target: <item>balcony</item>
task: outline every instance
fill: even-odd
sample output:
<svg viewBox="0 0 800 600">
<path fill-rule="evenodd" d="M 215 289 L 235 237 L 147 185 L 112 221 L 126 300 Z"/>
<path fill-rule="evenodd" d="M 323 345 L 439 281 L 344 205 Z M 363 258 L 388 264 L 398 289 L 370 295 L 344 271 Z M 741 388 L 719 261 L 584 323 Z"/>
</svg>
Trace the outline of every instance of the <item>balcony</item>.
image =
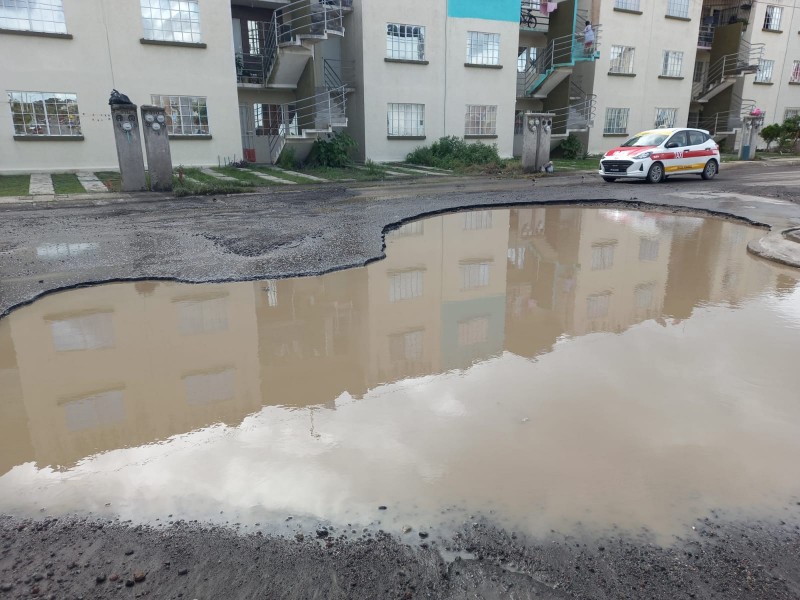
<svg viewBox="0 0 800 600">
<path fill-rule="evenodd" d="M 538 32 L 547 32 L 549 28 L 550 16 L 541 11 L 541 5 L 547 3 L 536 0 L 522 0 L 520 12 L 520 28 L 525 31 Z"/>
</svg>

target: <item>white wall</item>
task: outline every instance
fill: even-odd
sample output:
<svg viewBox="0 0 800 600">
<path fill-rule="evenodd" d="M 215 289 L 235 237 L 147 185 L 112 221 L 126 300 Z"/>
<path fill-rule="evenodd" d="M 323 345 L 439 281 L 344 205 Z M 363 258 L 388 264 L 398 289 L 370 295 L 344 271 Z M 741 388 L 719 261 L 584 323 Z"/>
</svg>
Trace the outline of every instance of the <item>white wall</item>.
<svg viewBox="0 0 800 600">
<path fill-rule="evenodd" d="M 217 156 L 241 154 L 241 149 L 232 37 L 230 3 L 217 0 L 200 0 L 200 14 L 203 48 L 145 45 L 139 42 L 144 37 L 139 2 L 108 0 L 63 0 L 67 29 L 73 40 L 0 33 L 0 93 L 0 173 L 118 168 L 107 100 L 113 86 L 141 105 L 150 103 L 152 94 L 206 96 L 212 140 L 171 140 L 172 163 L 186 165 L 217 164 Z M 84 141 L 15 141 L 9 102 L 6 92 L 11 90 L 76 93 L 80 112 Z"/>
</svg>

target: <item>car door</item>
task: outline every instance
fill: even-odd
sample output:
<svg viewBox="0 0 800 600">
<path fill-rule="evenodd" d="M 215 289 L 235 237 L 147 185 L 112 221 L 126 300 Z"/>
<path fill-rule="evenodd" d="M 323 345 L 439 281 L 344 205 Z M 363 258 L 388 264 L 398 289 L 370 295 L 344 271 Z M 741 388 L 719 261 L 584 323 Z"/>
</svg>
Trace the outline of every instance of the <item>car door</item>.
<svg viewBox="0 0 800 600">
<path fill-rule="evenodd" d="M 663 161 L 666 175 L 684 172 L 690 166 L 690 158 L 686 157 L 688 146 L 687 131 L 678 131 L 666 142 L 665 147 L 666 152 Z"/>
<path fill-rule="evenodd" d="M 716 143 L 701 131 L 695 130 L 690 130 L 687 132 L 689 145 L 685 155 L 689 158 L 687 172 L 701 172 L 705 166 L 706 162 L 715 154 Z"/>
</svg>

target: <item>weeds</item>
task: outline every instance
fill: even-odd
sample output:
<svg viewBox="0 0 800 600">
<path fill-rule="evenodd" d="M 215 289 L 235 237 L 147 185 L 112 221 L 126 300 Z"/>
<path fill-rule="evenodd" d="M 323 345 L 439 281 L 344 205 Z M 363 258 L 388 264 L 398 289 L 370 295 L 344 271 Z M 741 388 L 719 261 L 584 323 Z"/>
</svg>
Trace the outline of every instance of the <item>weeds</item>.
<svg viewBox="0 0 800 600">
<path fill-rule="evenodd" d="M 430 146 L 419 147 L 405 157 L 408 163 L 447 169 L 460 170 L 466 170 L 477 165 L 501 165 L 504 161 L 499 157 L 497 146 L 484 144 L 480 142 L 474 143 L 468 143 L 455 135 L 441 138 Z"/>
</svg>

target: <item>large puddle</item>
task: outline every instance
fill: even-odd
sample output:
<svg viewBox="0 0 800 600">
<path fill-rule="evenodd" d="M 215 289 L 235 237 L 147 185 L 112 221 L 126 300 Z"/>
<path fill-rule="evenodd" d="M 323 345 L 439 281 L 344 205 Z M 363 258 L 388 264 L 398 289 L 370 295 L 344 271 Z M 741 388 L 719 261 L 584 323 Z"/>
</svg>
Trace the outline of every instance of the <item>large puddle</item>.
<svg viewBox="0 0 800 600">
<path fill-rule="evenodd" d="M 387 236 L 387 258 L 370 266 L 311 278 L 199 285 L 153 282 L 107 285 L 50 295 L 0 321 L 0 511 L 17 514 L 90 514 L 149 522 L 176 518 L 256 524 L 283 522 L 286 516 L 365 525 L 379 521 L 385 530 L 442 526 L 481 515 L 532 533 L 617 527 L 666 535 L 680 532 L 713 509 L 737 515 L 782 516 L 800 494 L 800 288 L 792 275 L 748 256 L 744 248 L 760 231 L 727 221 L 625 211 L 564 208 L 528 208 L 458 213 L 410 223 Z"/>
</svg>

